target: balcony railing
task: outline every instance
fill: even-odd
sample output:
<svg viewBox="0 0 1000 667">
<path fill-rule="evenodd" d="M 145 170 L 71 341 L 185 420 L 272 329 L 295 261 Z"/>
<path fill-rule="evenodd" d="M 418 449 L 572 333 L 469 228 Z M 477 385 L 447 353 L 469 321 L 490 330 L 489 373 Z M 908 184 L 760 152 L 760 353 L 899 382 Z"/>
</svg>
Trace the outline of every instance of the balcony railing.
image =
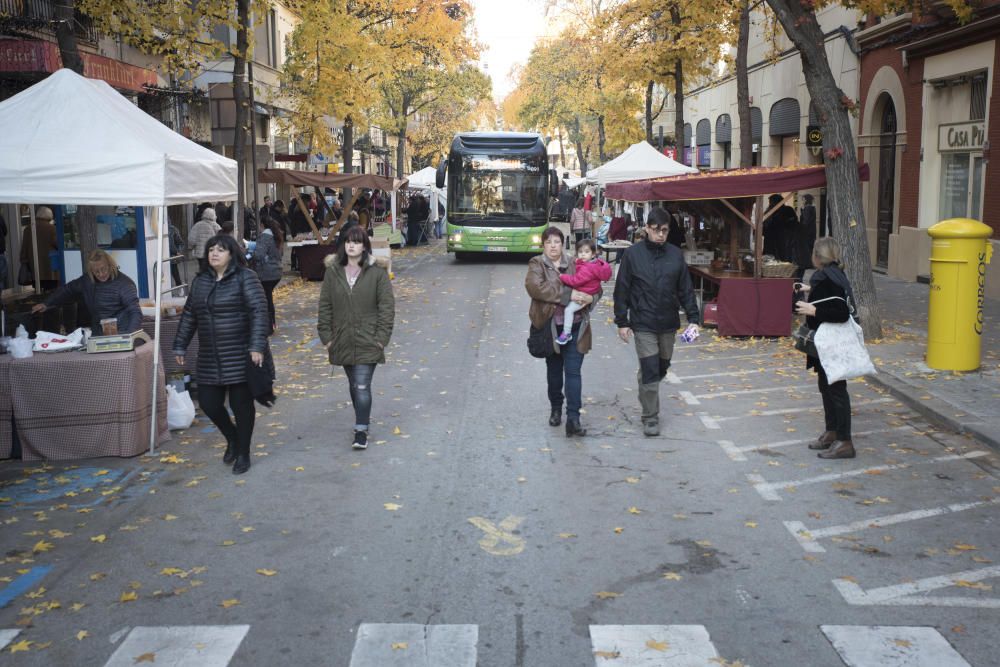
<svg viewBox="0 0 1000 667">
<path fill-rule="evenodd" d="M 55 15 L 54 2 L 47 0 L 0 0 L 0 21 L 9 27 L 18 30 L 34 30 L 54 32 L 56 19 Z M 76 11 L 74 28 L 78 39 L 96 44 L 100 36 L 91 18 Z"/>
</svg>

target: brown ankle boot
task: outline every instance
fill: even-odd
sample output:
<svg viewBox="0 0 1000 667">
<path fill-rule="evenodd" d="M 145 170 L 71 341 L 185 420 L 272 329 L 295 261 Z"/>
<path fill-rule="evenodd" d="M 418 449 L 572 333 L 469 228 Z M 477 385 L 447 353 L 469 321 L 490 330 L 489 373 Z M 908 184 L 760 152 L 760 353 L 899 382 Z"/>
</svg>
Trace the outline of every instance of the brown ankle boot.
<svg viewBox="0 0 1000 667">
<path fill-rule="evenodd" d="M 856 453 L 851 440 L 844 440 L 833 443 L 829 449 L 818 454 L 818 457 L 824 459 L 846 459 L 855 457 Z"/>
<path fill-rule="evenodd" d="M 814 450 L 824 450 L 829 448 L 836 440 L 836 431 L 825 431 L 822 435 L 818 437 L 816 441 L 808 445 L 808 448 Z"/>
</svg>

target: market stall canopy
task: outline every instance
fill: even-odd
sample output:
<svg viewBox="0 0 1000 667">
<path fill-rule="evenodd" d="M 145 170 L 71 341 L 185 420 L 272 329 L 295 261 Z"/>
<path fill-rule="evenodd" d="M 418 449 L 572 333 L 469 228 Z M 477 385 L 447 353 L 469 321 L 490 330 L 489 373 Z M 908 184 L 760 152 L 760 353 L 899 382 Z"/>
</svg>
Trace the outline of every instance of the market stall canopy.
<svg viewBox="0 0 1000 667">
<path fill-rule="evenodd" d="M 263 183 L 273 183 L 294 186 L 306 186 L 320 188 L 341 188 L 345 187 L 375 189 L 387 191 L 396 190 L 407 186 L 407 179 L 395 179 L 385 176 L 374 174 L 323 173 L 285 169 L 259 169 L 258 174 L 259 181 Z"/>
<path fill-rule="evenodd" d="M 0 178 L 0 202 L 93 205 L 161 206 L 202 201 L 234 200 L 237 195 L 237 163 L 179 135 L 137 107 L 103 81 L 87 79 L 68 69 L 60 69 L 49 77 L 0 104 Z"/>
<path fill-rule="evenodd" d="M 616 158 L 600 166 L 597 175 L 597 183 L 603 187 L 618 182 L 677 176 L 684 174 L 698 174 L 698 170 L 675 161 L 661 153 L 647 142 L 643 141 L 631 146 Z M 587 173 L 589 180 L 594 170 Z M 608 198 L 617 199 L 609 193 Z"/>
<path fill-rule="evenodd" d="M 561 179 L 568 189 L 573 189 L 587 182 L 587 178 L 574 177 Z"/>
<path fill-rule="evenodd" d="M 408 187 L 415 189 L 432 189 L 436 187 L 436 176 L 437 170 L 433 167 L 429 166 L 410 175 L 408 179 Z"/>
<path fill-rule="evenodd" d="M 821 188 L 826 186 L 826 171 L 823 165 L 803 167 L 764 167 L 715 171 L 686 176 L 611 184 L 607 188 L 607 198 L 635 202 L 725 199 L 757 196 Z M 867 182 L 869 175 L 868 164 L 862 164 L 859 168 L 859 179 Z"/>
</svg>

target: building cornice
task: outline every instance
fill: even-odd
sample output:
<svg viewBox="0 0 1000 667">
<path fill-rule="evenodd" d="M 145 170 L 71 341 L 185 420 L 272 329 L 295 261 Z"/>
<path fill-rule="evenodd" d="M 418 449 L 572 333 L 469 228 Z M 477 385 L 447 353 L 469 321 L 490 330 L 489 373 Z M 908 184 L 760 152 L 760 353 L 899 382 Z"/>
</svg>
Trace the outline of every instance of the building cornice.
<svg viewBox="0 0 1000 667">
<path fill-rule="evenodd" d="M 859 44 L 863 49 L 874 41 L 896 32 L 908 29 L 911 25 L 912 21 L 912 13 L 908 12 L 884 20 L 873 26 L 860 31 L 856 34 L 856 38 Z"/>
</svg>

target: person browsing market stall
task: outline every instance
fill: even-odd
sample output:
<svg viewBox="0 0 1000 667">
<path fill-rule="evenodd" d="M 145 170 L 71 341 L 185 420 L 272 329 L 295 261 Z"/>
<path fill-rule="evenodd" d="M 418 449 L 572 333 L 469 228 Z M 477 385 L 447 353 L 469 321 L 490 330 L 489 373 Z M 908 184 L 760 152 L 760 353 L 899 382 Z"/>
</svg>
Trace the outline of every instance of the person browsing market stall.
<svg viewBox="0 0 1000 667">
<path fill-rule="evenodd" d="M 98 249 L 90 252 L 86 273 L 54 291 L 41 303 L 32 308 L 32 313 L 42 313 L 51 307 L 67 304 L 76 301 L 84 305 L 89 316 L 88 325 L 95 336 L 102 334 L 101 320 L 116 319 L 118 333 L 131 333 L 141 328 L 142 316 L 135 283 L 120 270 L 116 260 L 104 250 Z"/>
</svg>

